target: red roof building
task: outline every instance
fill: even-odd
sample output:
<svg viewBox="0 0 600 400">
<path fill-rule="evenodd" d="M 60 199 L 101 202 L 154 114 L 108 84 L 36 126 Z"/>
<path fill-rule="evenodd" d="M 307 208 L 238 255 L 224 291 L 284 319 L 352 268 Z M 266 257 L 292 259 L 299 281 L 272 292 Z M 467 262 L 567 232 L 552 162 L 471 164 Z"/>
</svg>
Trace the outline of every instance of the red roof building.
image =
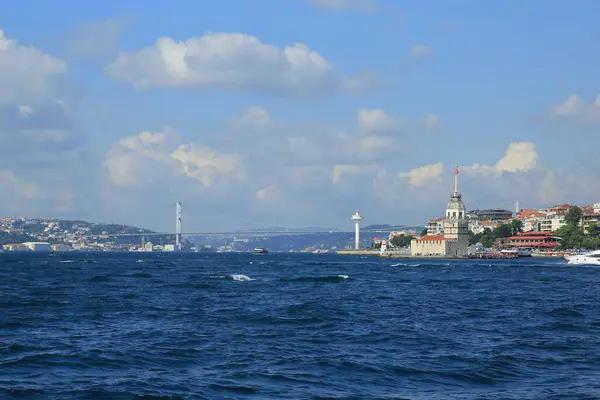
<svg viewBox="0 0 600 400">
<path fill-rule="evenodd" d="M 546 214 L 534 209 L 522 209 L 517 215 L 517 219 L 522 220 L 534 218 L 541 218 L 546 216 Z"/>
<path fill-rule="evenodd" d="M 543 232 L 524 232 L 508 238 L 508 245 L 518 247 L 546 248 L 551 248 L 559 246 L 560 242 L 560 237 Z"/>
<path fill-rule="evenodd" d="M 442 235 L 427 235 L 423 236 L 418 240 L 423 241 L 441 241 L 445 240 L 444 236 Z"/>
<path fill-rule="evenodd" d="M 553 207 L 550 208 L 549 211 L 560 215 L 566 215 L 572 206 L 568 204 L 560 204 L 562 205 L 557 205 Z"/>
</svg>

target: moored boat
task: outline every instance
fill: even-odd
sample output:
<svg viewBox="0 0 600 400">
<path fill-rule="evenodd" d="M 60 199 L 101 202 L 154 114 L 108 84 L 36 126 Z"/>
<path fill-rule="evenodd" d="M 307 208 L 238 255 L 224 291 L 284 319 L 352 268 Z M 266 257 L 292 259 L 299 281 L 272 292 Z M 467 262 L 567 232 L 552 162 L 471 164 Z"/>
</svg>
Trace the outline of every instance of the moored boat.
<svg viewBox="0 0 600 400">
<path fill-rule="evenodd" d="M 513 255 L 518 258 L 523 257 L 531 257 L 532 255 L 532 251 L 530 248 L 522 247 L 516 247 L 514 248 L 510 248 L 501 250 L 501 253 L 508 255 Z"/>
<path fill-rule="evenodd" d="M 255 254 L 268 254 L 268 250 L 264 247 L 255 247 L 252 253 Z"/>
</svg>

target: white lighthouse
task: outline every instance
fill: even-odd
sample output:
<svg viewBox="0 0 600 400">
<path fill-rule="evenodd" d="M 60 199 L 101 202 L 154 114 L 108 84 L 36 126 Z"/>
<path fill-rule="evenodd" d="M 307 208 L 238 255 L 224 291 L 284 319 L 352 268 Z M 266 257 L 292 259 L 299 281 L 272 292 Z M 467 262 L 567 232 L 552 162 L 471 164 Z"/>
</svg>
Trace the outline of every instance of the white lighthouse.
<svg viewBox="0 0 600 400">
<path fill-rule="evenodd" d="M 358 210 L 356 210 L 356 212 L 352 217 L 351 219 L 355 221 L 355 249 L 357 250 L 359 249 L 360 235 L 360 222 L 362 219 L 361 215 L 360 215 Z"/>
</svg>

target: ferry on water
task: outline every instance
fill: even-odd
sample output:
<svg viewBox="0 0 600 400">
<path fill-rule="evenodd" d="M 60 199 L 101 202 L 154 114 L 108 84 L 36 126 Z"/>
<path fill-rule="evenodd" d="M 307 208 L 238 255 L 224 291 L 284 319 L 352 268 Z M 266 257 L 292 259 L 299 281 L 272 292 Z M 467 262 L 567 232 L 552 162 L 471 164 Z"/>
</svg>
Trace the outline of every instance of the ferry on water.
<svg viewBox="0 0 600 400">
<path fill-rule="evenodd" d="M 255 247 L 252 253 L 255 254 L 268 254 L 268 250 L 264 247 Z"/>
</svg>

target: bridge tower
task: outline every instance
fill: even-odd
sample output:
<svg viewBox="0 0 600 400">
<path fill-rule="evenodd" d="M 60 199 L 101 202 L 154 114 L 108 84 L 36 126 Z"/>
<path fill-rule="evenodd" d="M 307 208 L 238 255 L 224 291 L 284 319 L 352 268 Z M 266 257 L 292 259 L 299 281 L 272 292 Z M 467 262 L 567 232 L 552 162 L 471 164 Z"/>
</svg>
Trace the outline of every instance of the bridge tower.
<svg viewBox="0 0 600 400">
<path fill-rule="evenodd" d="M 175 247 L 176 251 L 180 251 L 181 249 L 181 244 L 182 222 L 182 206 L 181 202 L 177 201 L 176 204 L 176 225 L 175 229 L 176 237 L 176 243 Z"/>
</svg>

